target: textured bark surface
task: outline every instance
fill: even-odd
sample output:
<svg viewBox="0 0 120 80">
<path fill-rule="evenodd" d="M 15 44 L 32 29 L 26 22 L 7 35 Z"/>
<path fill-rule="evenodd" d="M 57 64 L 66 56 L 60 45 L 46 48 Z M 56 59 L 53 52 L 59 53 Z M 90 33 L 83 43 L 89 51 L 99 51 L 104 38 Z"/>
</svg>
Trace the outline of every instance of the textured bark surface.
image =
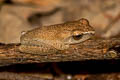
<svg viewBox="0 0 120 80">
<path fill-rule="evenodd" d="M 0 79 L 3 80 L 69 80 L 69 78 L 70 76 L 71 78 L 70 79 L 73 80 L 78 80 L 76 79 L 85 80 L 120 80 L 120 76 L 119 78 L 120 74 L 120 73 L 113 73 L 107 74 L 109 73 L 101 74 L 93 74 L 87 75 L 89 74 L 79 75 L 81 74 L 74 76 L 73 77 L 69 75 L 68 77 L 67 75 L 63 77 L 53 77 L 53 76 L 49 74 L 44 74 L 46 75 L 42 74 L 28 73 L 20 73 L 6 72 L 0 72 Z"/>
<path fill-rule="evenodd" d="M 116 38 L 108 40 L 100 39 L 94 39 L 88 40 L 79 44 L 71 45 L 69 49 L 62 51 L 58 51 L 58 53 L 51 53 L 43 55 L 34 54 L 24 53 L 20 53 L 18 49 L 18 48 L 20 44 L 0 44 L 0 65 L 2 66 L 11 64 L 20 63 L 33 63 L 50 62 L 56 62 L 73 61 L 89 60 L 93 59 L 97 60 L 106 59 L 115 59 L 119 58 L 120 54 L 119 56 L 120 40 L 119 38 Z"/>
</svg>

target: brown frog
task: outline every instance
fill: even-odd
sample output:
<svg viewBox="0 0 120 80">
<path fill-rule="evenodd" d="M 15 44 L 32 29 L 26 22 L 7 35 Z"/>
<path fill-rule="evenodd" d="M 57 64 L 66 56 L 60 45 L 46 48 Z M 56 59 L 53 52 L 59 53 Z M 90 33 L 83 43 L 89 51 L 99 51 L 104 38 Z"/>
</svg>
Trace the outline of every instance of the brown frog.
<svg viewBox="0 0 120 80">
<path fill-rule="evenodd" d="M 75 21 L 68 22 L 60 24 L 53 25 L 41 27 L 42 28 L 37 28 L 26 32 L 26 33 L 22 35 L 20 39 L 21 43 L 20 47 L 19 48 L 20 52 L 22 52 L 34 54 L 40 54 L 51 53 L 55 53 L 59 50 L 63 50 L 68 49 L 71 44 L 75 44 L 83 42 L 91 38 L 95 33 L 94 29 L 90 26 L 88 20 L 87 20 L 83 18 L 82 19 Z"/>
</svg>

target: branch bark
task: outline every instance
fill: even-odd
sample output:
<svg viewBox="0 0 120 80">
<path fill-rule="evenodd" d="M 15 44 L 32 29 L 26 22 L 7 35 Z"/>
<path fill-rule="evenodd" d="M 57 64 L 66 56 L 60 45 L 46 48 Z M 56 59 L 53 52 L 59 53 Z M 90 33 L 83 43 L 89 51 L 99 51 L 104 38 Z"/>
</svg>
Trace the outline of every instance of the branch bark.
<svg viewBox="0 0 120 80">
<path fill-rule="evenodd" d="M 89 60 L 94 59 L 98 60 L 105 59 L 116 59 L 120 57 L 119 51 L 120 45 L 120 39 L 118 38 L 115 38 L 111 39 L 106 39 L 108 40 L 102 39 L 94 39 L 88 40 L 79 44 L 71 45 L 69 49 L 62 51 L 58 51 L 58 53 L 52 53 L 44 55 L 32 54 L 27 53 L 23 53 L 19 52 L 18 48 L 20 44 L 19 43 L 17 44 L 0 44 L 0 66 L 3 66 L 11 64 L 20 63 L 18 64 L 29 63 L 33 63 L 50 62 L 57 62 L 68 61 L 72 61 Z"/>
<path fill-rule="evenodd" d="M 6 72 L 0 72 L 0 79 L 3 80 L 57 80 L 55 79 L 59 80 L 66 79 L 67 75 L 63 77 L 55 77 L 49 74 L 42 74 L 28 73 L 20 73 Z M 71 76 L 71 80 L 77 79 L 86 80 L 86 79 L 89 80 L 119 80 L 120 79 L 119 75 L 120 77 L 120 73 L 103 73 L 99 74 L 80 74 L 73 76 Z"/>
</svg>

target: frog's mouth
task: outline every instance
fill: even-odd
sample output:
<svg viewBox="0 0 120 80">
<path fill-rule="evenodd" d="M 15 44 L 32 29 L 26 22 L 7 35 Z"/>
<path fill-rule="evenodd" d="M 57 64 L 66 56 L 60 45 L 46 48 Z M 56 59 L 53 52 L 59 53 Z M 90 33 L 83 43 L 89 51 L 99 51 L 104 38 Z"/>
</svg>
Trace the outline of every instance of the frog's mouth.
<svg viewBox="0 0 120 80">
<path fill-rule="evenodd" d="M 73 35 L 65 39 L 64 42 L 66 44 L 75 44 L 83 42 L 89 39 L 93 36 L 95 32 L 84 32 L 86 33 L 76 34 L 78 35 Z"/>
</svg>

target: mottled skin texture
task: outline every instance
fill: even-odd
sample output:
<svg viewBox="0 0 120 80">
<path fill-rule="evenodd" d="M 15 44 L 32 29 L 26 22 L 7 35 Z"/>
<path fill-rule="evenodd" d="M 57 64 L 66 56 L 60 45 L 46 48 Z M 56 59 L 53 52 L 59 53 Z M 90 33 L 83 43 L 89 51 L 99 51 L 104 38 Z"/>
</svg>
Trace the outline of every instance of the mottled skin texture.
<svg viewBox="0 0 120 80">
<path fill-rule="evenodd" d="M 82 18 L 83 19 L 81 19 L 77 21 L 68 22 L 60 24 L 53 25 L 49 26 L 44 26 L 40 28 L 32 29 L 34 30 L 29 31 L 22 35 L 20 40 L 21 42 L 21 46 L 19 48 L 20 51 L 22 52 L 35 54 L 39 54 L 52 53 L 50 52 L 54 53 L 59 50 L 63 50 L 68 49 L 70 44 L 73 44 L 80 43 L 87 40 L 92 37 L 93 34 L 94 36 L 94 29 L 90 26 L 88 21 L 87 20 Z"/>
</svg>

